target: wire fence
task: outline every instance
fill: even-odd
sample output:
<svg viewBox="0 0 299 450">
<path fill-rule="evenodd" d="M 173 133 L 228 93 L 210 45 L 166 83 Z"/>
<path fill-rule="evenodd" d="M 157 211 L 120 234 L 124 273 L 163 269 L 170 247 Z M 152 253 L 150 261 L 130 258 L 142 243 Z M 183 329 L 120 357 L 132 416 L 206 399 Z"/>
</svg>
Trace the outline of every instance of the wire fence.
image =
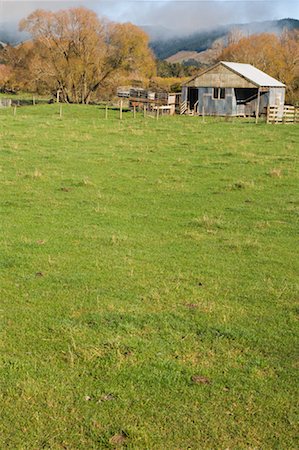
<svg viewBox="0 0 299 450">
<path fill-rule="evenodd" d="M 1 99 L 0 97 L 0 108 L 5 108 L 13 106 L 32 106 L 40 104 L 45 104 L 54 103 L 54 101 L 44 98 L 46 99 L 34 98 L 30 99 L 14 98 L 6 98 L 2 97 Z"/>
</svg>

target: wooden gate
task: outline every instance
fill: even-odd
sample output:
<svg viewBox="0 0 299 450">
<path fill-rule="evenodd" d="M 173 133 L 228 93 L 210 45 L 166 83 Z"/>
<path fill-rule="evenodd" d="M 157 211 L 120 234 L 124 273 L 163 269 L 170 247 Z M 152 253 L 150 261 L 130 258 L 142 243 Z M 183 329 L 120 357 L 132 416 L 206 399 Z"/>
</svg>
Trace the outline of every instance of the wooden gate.
<svg viewBox="0 0 299 450">
<path fill-rule="evenodd" d="M 267 123 L 271 124 L 282 123 L 299 123 L 299 107 L 295 106 L 285 105 L 283 108 L 283 112 L 281 111 L 281 107 L 277 106 L 269 106 L 267 110 Z"/>
</svg>

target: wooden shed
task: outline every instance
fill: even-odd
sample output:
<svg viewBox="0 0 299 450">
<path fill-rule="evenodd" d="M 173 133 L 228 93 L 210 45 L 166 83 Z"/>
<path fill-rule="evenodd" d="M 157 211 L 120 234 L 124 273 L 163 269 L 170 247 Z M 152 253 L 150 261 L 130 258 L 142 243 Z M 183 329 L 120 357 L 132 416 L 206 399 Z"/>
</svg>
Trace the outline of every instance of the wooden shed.
<svg viewBox="0 0 299 450">
<path fill-rule="evenodd" d="M 248 64 L 221 61 L 193 78 L 182 87 L 182 96 L 181 113 L 227 116 L 246 116 L 266 114 L 267 106 L 279 106 L 282 115 L 285 97 L 285 85 L 252 65 Z"/>
</svg>

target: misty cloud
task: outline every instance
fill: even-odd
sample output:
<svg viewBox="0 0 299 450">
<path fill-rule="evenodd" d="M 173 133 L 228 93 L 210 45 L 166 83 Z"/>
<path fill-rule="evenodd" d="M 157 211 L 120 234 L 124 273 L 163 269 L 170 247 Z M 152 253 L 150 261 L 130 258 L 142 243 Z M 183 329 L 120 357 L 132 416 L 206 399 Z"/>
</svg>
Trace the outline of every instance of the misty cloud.
<svg viewBox="0 0 299 450">
<path fill-rule="evenodd" d="M 29 1 L 21 0 L 17 1 L 13 0 L 0 0 L 0 22 L 17 22 L 28 15 L 34 10 L 39 8 L 51 10 L 55 10 L 75 6 L 80 4 L 80 1 L 57 1 L 41 0 Z M 81 4 L 85 3 L 87 4 L 88 2 L 81 1 Z"/>
<path fill-rule="evenodd" d="M 123 22 L 130 21 L 138 25 L 153 27 L 162 34 L 165 29 L 171 30 L 175 35 L 189 34 L 193 32 L 212 28 L 222 25 L 276 19 L 287 17 L 299 18 L 299 2 L 295 0 L 251 0 L 236 0 L 232 1 L 222 0 L 211 0 L 207 1 L 195 0 L 183 0 L 179 1 L 167 0 L 141 0 L 137 1 L 121 0 L 80 0 L 59 1 L 41 0 L 30 1 L 24 0 L 0 0 L 0 24 L 4 22 L 14 23 L 15 27 L 21 18 L 25 17 L 37 8 L 56 10 L 76 6 L 85 6 L 94 10 L 100 15 L 104 15 L 114 20 Z"/>
<path fill-rule="evenodd" d="M 295 18 L 299 17 L 299 2 L 296 0 L 286 1 L 276 0 L 271 1 L 258 0 L 236 1 L 216 0 L 205 1 L 191 0 L 184 0 L 178 1 L 167 0 L 163 1 L 153 1 L 119 2 L 115 1 L 111 2 L 110 10 L 112 11 L 114 3 L 114 14 L 117 14 L 115 10 L 118 5 L 119 8 L 117 19 L 121 21 L 130 20 L 139 25 L 145 25 L 163 27 L 173 30 L 178 34 L 188 34 L 192 32 L 229 24 L 276 19 L 287 17 L 291 17 Z"/>
</svg>

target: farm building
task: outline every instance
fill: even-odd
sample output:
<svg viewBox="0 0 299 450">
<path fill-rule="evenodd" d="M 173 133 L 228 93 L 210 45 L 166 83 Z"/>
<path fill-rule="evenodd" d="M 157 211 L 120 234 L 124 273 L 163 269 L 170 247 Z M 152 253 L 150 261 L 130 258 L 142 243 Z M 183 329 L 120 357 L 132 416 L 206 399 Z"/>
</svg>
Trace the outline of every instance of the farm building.
<svg viewBox="0 0 299 450">
<path fill-rule="evenodd" d="M 267 106 L 280 106 L 282 116 L 285 96 L 285 85 L 252 65 L 248 64 L 222 61 L 202 72 L 184 85 L 182 89 L 182 96 L 181 113 L 212 115 L 247 116 L 266 114 Z"/>
</svg>

